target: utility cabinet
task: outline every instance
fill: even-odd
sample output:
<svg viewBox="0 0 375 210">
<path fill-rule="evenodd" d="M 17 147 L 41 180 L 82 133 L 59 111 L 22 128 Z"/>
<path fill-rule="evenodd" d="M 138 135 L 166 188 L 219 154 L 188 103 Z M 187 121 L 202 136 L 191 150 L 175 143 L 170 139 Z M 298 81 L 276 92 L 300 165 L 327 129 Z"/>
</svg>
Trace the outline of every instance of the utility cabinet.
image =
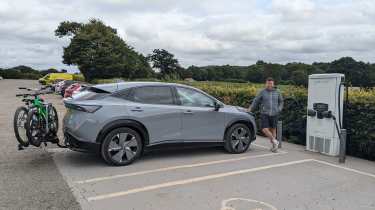
<svg viewBox="0 0 375 210">
<path fill-rule="evenodd" d="M 344 87 L 343 83 L 345 78 L 344 74 L 317 74 L 309 75 L 308 88 L 307 124 L 306 137 L 306 148 L 307 150 L 321 153 L 332 156 L 337 156 L 339 153 L 340 144 L 339 139 L 339 135 L 335 126 L 335 120 L 340 128 L 342 127 L 343 115 L 343 105 Z M 335 119 L 325 117 L 325 113 L 329 112 L 333 115 Z"/>
</svg>

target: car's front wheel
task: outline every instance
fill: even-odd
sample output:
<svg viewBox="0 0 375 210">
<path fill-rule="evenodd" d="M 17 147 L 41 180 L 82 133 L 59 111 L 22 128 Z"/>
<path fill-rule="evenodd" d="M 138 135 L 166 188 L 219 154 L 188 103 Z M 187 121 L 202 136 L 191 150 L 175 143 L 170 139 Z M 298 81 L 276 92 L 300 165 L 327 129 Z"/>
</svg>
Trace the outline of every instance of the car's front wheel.
<svg viewBox="0 0 375 210">
<path fill-rule="evenodd" d="M 237 123 L 233 125 L 227 130 L 227 131 L 225 135 L 224 146 L 227 152 L 232 153 L 238 154 L 247 151 L 251 143 L 251 135 L 252 135 L 251 131 L 248 126 L 242 123 Z"/>
<path fill-rule="evenodd" d="M 127 165 L 131 163 L 137 159 L 141 155 L 143 147 L 142 139 L 138 132 L 130 128 L 122 127 L 124 128 L 119 128 L 115 129 L 107 134 L 102 144 L 101 150 L 101 154 L 103 158 L 107 163 L 111 165 L 122 166 Z"/>
</svg>

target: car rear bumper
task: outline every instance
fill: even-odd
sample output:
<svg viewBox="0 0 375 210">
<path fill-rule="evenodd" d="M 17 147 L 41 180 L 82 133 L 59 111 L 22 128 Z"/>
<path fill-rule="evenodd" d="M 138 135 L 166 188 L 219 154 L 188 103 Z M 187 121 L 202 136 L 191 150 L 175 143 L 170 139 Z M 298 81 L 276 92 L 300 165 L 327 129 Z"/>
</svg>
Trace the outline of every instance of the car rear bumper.
<svg viewBox="0 0 375 210">
<path fill-rule="evenodd" d="M 100 154 L 100 145 L 99 143 L 95 143 L 84 141 L 82 141 L 75 137 L 70 133 L 66 130 L 64 132 L 65 145 L 66 144 L 68 148 L 74 151 L 85 152 L 91 153 L 95 153 Z"/>
</svg>

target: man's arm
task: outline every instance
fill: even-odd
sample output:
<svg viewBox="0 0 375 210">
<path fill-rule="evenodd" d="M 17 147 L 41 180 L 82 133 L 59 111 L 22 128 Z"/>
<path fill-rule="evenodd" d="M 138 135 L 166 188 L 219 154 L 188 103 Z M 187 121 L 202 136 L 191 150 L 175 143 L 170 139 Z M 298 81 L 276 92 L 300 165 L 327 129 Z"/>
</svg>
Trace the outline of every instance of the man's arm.
<svg viewBox="0 0 375 210">
<path fill-rule="evenodd" d="M 279 92 L 278 101 L 279 107 L 278 105 L 279 111 L 282 111 L 284 104 L 284 100 L 282 96 L 281 92 Z"/>
<path fill-rule="evenodd" d="M 262 91 L 260 91 L 254 99 L 252 103 L 249 107 L 248 111 L 252 112 L 253 110 L 257 108 L 262 99 Z"/>
</svg>

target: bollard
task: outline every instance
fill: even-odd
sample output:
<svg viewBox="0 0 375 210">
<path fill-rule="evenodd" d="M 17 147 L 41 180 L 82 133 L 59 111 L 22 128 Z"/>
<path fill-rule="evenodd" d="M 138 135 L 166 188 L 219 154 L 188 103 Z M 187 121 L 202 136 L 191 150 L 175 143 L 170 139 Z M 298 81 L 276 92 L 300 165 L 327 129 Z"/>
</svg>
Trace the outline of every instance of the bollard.
<svg viewBox="0 0 375 210">
<path fill-rule="evenodd" d="M 279 141 L 279 145 L 278 148 L 281 148 L 282 146 L 282 121 L 278 121 L 277 124 L 277 131 L 276 129 L 277 135 L 277 140 Z"/>
<path fill-rule="evenodd" d="M 339 163 L 345 163 L 346 155 L 346 141 L 347 133 L 346 129 L 341 129 L 340 132 L 340 144 L 339 159 Z"/>
</svg>

